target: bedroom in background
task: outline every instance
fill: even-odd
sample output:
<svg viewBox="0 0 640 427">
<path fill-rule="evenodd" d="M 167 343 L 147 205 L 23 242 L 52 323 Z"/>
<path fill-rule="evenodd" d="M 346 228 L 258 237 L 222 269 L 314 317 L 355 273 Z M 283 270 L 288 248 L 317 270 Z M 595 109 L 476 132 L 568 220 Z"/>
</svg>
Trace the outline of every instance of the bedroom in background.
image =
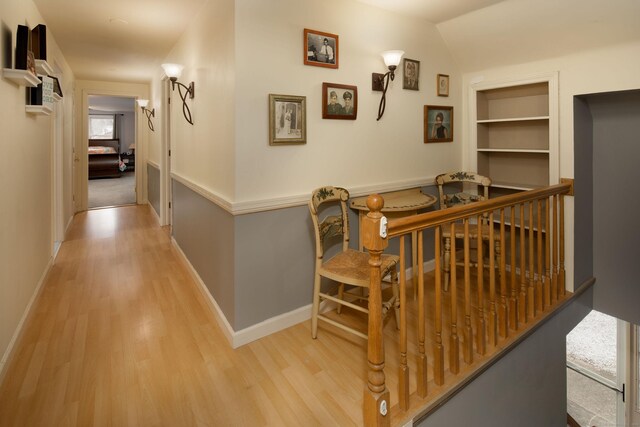
<svg viewBox="0 0 640 427">
<path fill-rule="evenodd" d="M 136 204 L 135 179 L 135 99 L 127 97 L 105 96 L 97 96 L 89 95 L 88 129 L 89 133 L 87 141 L 88 147 L 88 208 L 91 209 L 132 204 Z"/>
</svg>

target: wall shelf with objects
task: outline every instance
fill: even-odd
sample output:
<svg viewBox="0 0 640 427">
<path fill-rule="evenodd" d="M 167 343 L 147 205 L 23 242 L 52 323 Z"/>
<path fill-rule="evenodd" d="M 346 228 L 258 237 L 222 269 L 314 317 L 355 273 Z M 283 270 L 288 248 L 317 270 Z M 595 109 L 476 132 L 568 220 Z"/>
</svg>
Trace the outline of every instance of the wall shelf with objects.
<svg viewBox="0 0 640 427">
<path fill-rule="evenodd" d="M 47 76 L 53 74 L 54 71 L 52 67 L 48 64 L 46 60 L 36 59 L 35 61 L 37 74 L 39 75 L 43 75 Z"/>
<path fill-rule="evenodd" d="M 25 108 L 27 113 L 31 114 L 40 115 L 49 115 L 52 113 L 52 109 L 47 106 L 39 105 L 26 105 Z"/>
<path fill-rule="evenodd" d="M 4 68 L 3 71 L 3 78 L 12 81 L 19 86 L 32 87 L 36 87 L 42 82 L 39 78 L 27 70 Z"/>
<path fill-rule="evenodd" d="M 552 185 L 559 182 L 558 127 L 558 72 L 552 72 L 521 78 L 475 83 L 470 86 L 469 102 L 470 134 L 470 164 L 475 167 L 477 172 L 492 179 L 492 197 Z"/>
</svg>

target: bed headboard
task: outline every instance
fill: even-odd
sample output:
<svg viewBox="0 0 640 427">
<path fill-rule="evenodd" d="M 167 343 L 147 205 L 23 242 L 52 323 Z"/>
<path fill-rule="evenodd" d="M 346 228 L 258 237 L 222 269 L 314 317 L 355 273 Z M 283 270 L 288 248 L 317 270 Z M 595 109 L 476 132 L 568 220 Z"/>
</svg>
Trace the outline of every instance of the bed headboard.
<svg viewBox="0 0 640 427">
<path fill-rule="evenodd" d="M 117 153 L 120 153 L 120 143 L 119 139 L 89 139 L 88 142 L 88 146 L 96 146 L 111 147 L 115 149 Z"/>
</svg>

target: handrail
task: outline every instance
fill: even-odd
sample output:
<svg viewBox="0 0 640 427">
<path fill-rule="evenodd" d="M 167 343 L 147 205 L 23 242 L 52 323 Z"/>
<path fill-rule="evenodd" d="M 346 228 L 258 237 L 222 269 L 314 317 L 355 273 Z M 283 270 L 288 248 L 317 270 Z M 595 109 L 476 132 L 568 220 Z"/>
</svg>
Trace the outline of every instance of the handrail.
<svg viewBox="0 0 640 427">
<path fill-rule="evenodd" d="M 526 331 L 529 324 L 560 305 L 566 299 L 564 259 L 564 196 L 573 195 L 573 180 L 564 178 L 560 184 L 431 212 L 389 220 L 385 234 L 382 210 L 385 200 L 379 195 L 372 195 L 367 199 L 368 213 L 362 221 L 363 244 L 370 254 L 368 382 L 364 392 L 363 413 L 365 425 L 389 426 L 389 392 L 385 379 L 384 345 L 380 312 L 380 255 L 392 237 L 400 237 L 401 254 L 400 265 L 400 357 L 398 382 L 399 406 L 403 412 L 409 408 L 409 367 L 407 363 L 406 298 L 404 237 L 417 230 L 418 264 L 417 298 L 416 369 L 417 398 L 424 399 L 427 395 L 427 358 L 432 358 L 433 380 L 436 386 L 445 386 L 445 355 L 448 355 L 449 378 L 461 372 L 460 363 L 474 365 L 474 351 L 484 356 L 487 345 L 496 348 L 508 338 Z M 423 274 L 423 231 L 433 229 L 435 233 L 434 285 L 429 287 L 432 296 L 428 296 Z M 469 249 L 471 238 L 477 239 L 477 280 L 472 291 Z M 463 241 L 457 249 L 464 253 L 464 270 L 459 283 L 457 279 L 456 238 Z M 426 314 L 433 323 L 433 333 L 425 334 Z M 484 261 L 482 245 L 488 243 L 488 264 Z M 427 349 L 427 336 L 433 337 L 433 349 Z M 488 265 L 488 281 L 482 279 Z M 510 222 L 506 221 L 506 210 L 510 210 Z M 428 303 L 434 307 L 427 313 Z M 451 283 L 449 291 L 447 287 L 449 278 Z M 478 305 L 472 309 L 472 302 Z"/>
<path fill-rule="evenodd" d="M 569 181 L 543 188 L 521 192 L 496 198 L 453 207 L 442 210 L 428 212 L 411 216 L 388 220 L 388 238 L 395 237 L 410 232 L 445 224 L 468 217 L 503 208 L 510 206 L 560 194 L 571 194 L 573 191 L 573 183 Z"/>
</svg>

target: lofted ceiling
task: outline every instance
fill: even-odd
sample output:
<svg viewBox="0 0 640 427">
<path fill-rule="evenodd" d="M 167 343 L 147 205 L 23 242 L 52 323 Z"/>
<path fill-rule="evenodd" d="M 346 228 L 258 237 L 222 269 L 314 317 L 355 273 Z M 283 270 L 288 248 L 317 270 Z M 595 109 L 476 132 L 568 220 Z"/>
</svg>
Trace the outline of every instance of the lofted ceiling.
<svg viewBox="0 0 640 427">
<path fill-rule="evenodd" d="M 461 71 L 465 72 L 565 55 L 585 49 L 601 48 L 640 39 L 640 0 L 482 0 L 355 0 L 361 3 L 425 20 L 435 24 Z M 207 2 L 220 0 L 33 0 L 55 38 L 77 79 L 137 82 L 146 82 L 161 72 L 159 66 L 188 26 L 191 20 Z"/>
</svg>

